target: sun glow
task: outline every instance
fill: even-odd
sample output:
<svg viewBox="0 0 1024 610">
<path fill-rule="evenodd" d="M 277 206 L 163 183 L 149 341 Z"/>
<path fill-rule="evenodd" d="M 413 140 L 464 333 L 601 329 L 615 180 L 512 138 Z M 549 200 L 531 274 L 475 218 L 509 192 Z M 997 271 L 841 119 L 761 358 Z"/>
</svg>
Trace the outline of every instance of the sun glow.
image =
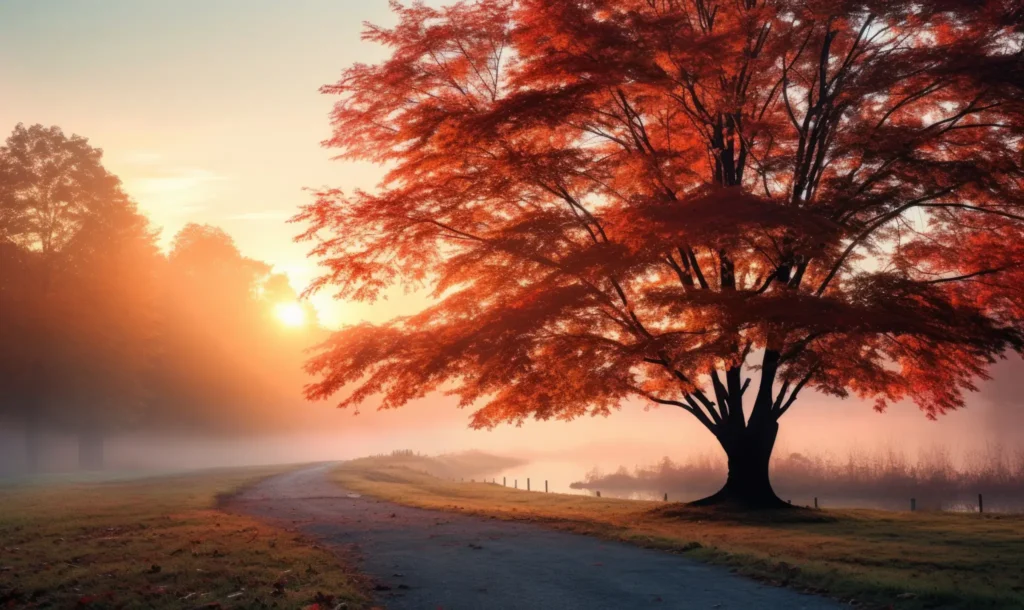
<svg viewBox="0 0 1024 610">
<path fill-rule="evenodd" d="M 304 325 L 306 319 L 306 315 L 304 310 L 299 303 L 292 302 L 278 304 L 275 309 L 275 313 L 280 322 L 289 327 L 298 327 Z"/>
</svg>

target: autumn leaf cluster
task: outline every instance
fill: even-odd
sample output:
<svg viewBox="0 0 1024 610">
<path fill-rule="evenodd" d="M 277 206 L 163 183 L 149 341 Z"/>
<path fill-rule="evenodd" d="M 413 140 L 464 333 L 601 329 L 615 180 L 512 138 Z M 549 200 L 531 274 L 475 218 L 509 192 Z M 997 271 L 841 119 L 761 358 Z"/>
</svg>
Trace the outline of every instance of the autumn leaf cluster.
<svg viewBox="0 0 1024 610">
<path fill-rule="evenodd" d="M 392 5 L 400 22 L 393 28 L 368 27 L 364 37 L 391 50 L 385 62 L 351 67 L 323 92 L 338 97 L 328 146 L 345 159 L 378 162 L 390 170 L 374 192 L 319 191 L 297 218 L 326 271 L 310 290 L 331 289 L 342 299 L 375 300 L 397 285 L 430 289 L 434 304 L 414 316 L 342 329 L 312 359 L 310 397 L 324 398 L 342 392 L 344 406 L 378 396 L 386 409 L 441 390 L 476 408 L 473 425 L 607 413 L 629 397 L 681 406 L 714 431 L 740 404 L 752 370 L 761 370 L 752 418 L 778 419 L 805 386 L 840 397 L 852 394 L 886 405 L 910 397 L 931 417 L 958 407 L 993 360 L 1022 345 L 1024 322 L 1024 111 L 1021 8 L 1011 1 L 751 0 L 478 0 L 444 8 Z"/>
</svg>

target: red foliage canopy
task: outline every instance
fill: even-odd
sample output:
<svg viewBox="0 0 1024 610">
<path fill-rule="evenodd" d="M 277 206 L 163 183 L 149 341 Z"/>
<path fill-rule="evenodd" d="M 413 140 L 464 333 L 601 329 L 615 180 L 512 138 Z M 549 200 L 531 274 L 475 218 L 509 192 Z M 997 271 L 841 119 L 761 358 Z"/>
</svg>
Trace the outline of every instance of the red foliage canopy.
<svg viewBox="0 0 1024 610">
<path fill-rule="evenodd" d="M 400 21 L 393 29 L 370 27 L 364 37 L 391 48 L 390 59 L 375 65 L 355 65 L 323 92 L 341 96 L 333 113 L 333 137 L 325 143 L 343 157 L 384 163 L 391 171 L 375 193 L 323 190 L 298 216 L 328 271 L 310 290 L 333 287 L 339 298 L 373 300 L 391 285 L 432 286 L 436 303 L 418 315 L 339 330 L 308 366 L 319 378 L 307 392 L 322 399 L 347 388 L 346 406 L 380 395 L 383 409 L 441 389 L 476 407 L 473 425 L 607 413 L 631 395 L 684 408 L 722 439 L 732 430 L 772 426 L 804 389 L 875 399 L 878 408 L 909 396 L 931 417 L 964 405 L 963 394 L 1006 349 L 1021 350 L 1024 330 L 1024 111 L 1021 8 L 1011 0 L 573 0 L 481 0 L 441 9 L 393 4 Z M 761 371 L 752 410 L 745 415 L 741 401 L 752 369 Z"/>
</svg>

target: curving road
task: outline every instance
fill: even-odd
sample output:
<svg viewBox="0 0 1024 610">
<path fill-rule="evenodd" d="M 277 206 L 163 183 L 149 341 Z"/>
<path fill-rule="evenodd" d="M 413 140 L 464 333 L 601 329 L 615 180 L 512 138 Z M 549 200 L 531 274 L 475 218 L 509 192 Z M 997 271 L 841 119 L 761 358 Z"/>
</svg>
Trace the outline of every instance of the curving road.
<svg viewBox="0 0 1024 610">
<path fill-rule="evenodd" d="M 715 567 L 677 555 L 526 524 L 406 507 L 366 497 L 351 497 L 325 476 L 330 465 L 320 465 L 269 478 L 232 499 L 228 508 L 266 519 L 291 522 L 292 526 L 338 550 L 357 550 L 361 569 L 376 582 L 376 601 L 393 610 L 533 609 L 744 609 L 829 610 L 842 607 L 838 602 L 760 584 Z"/>
</svg>

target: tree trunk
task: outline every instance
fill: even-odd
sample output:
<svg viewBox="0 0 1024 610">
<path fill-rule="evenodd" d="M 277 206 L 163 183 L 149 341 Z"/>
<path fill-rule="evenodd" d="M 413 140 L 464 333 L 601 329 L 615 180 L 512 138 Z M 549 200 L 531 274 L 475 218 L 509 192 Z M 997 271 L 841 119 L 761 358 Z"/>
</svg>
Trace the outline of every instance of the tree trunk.
<svg viewBox="0 0 1024 610">
<path fill-rule="evenodd" d="M 98 428 L 92 427 L 87 427 L 79 433 L 79 468 L 82 470 L 102 470 L 104 467 L 104 438 L 102 432 Z"/>
<path fill-rule="evenodd" d="M 769 464 L 778 431 L 778 422 L 770 421 L 760 425 L 722 431 L 719 437 L 720 442 L 728 458 L 728 476 L 724 487 L 713 495 L 692 503 L 697 506 L 730 505 L 745 509 L 760 509 L 789 507 L 774 493 L 769 476 Z"/>
<path fill-rule="evenodd" d="M 25 446 L 26 470 L 30 473 L 35 473 L 39 472 L 41 463 L 41 434 L 39 418 L 36 411 L 34 410 L 27 415 L 25 422 Z"/>
</svg>

